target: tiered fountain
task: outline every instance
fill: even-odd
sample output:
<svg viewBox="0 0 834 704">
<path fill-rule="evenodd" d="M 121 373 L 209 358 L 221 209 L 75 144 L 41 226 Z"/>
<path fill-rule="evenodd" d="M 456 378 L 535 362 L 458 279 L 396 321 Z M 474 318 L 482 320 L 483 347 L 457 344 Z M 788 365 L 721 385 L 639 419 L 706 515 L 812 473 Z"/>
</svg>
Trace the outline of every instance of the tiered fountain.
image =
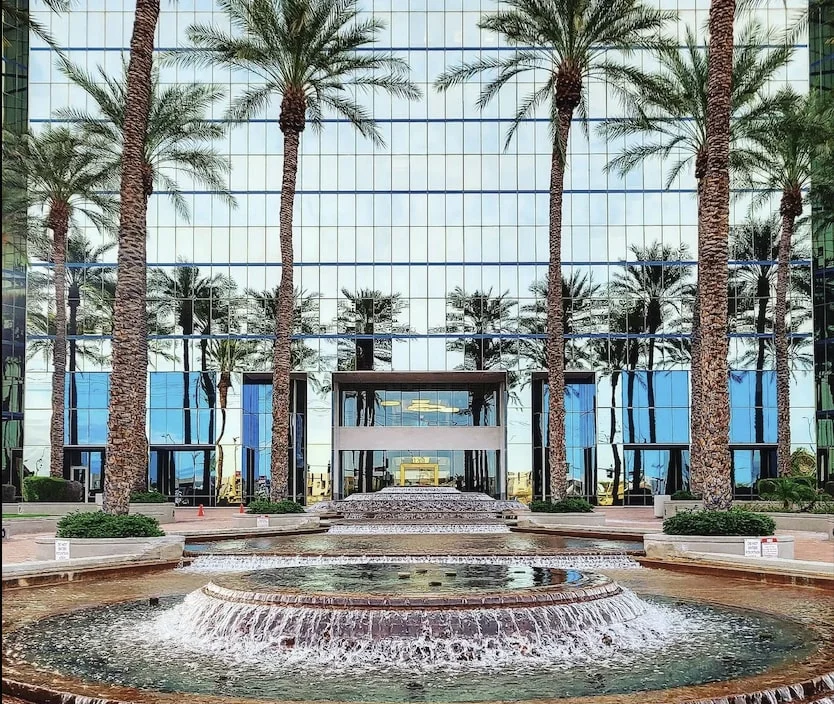
<svg viewBox="0 0 834 704">
<path fill-rule="evenodd" d="M 483 493 L 463 492 L 451 487 L 387 487 L 378 492 L 353 494 L 341 501 L 335 502 L 334 508 L 344 519 L 331 527 L 331 532 L 349 534 L 372 533 L 472 533 L 476 532 L 489 533 L 507 532 L 508 528 L 502 519 L 505 515 L 528 511 L 525 505 L 517 501 L 497 500 Z"/>
<path fill-rule="evenodd" d="M 184 633 L 202 643 L 260 653 L 266 648 L 273 659 L 312 664 L 344 664 L 348 661 L 416 667 L 463 662 L 549 661 L 561 656 L 581 640 L 589 646 L 610 644 L 617 630 L 627 622 L 634 633 L 649 638 L 657 625 L 643 618 L 648 605 L 607 577 L 570 571 L 514 565 L 434 565 L 368 564 L 270 570 L 217 579 L 189 595 L 183 603 L 159 622 L 160 634 Z M 363 593 L 352 592 L 363 584 Z"/>
</svg>

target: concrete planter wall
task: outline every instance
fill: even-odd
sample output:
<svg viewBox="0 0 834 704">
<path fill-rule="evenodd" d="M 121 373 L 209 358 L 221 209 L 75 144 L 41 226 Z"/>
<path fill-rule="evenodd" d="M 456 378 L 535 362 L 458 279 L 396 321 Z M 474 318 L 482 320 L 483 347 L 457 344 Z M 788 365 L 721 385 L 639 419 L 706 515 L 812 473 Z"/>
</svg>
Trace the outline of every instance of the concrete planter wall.
<svg viewBox="0 0 834 704">
<path fill-rule="evenodd" d="M 101 510 L 101 505 L 97 503 L 69 502 L 23 502 L 23 503 L 4 505 L 4 513 L 17 513 L 21 515 L 34 514 L 45 514 L 59 518 L 74 512 L 93 512 Z M 131 503 L 129 507 L 129 514 L 141 514 L 154 517 L 161 523 L 174 523 L 174 503 Z"/>
<path fill-rule="evenodd" d="M 312 515 L 304 513 L 298 513 L 294 514 L 277 514 L 267 515 L 269 522 L 269 527 L 281 527 L 291 529 L 297 529 L 318 528 L 320 524 L 320 517 L 317 515 Z M 258 527 L 258 520 L 261 516 L 254 514 L 236 514 L 234 517 L 238 525 L 242 528 L 253 528 Z"/>
<path fill-rule="evenodd" d="M 21 518 L 2 521 L 2 535 L 3 539 L 9 538 L 16 535 L 26 534 L 49 533 L 55 533 L 59 518 L 30 518 L 32 519 Z"/>
<path fill-rule="evenodd" d="M 66 539 L 70 546 L 70 558 L 103 557 L 117 555 L 132 555 L 150 560 L 174 560 L 181 557 L 184 545 L 184 536 L 171 535 L 162 537 L 148 538 L 100 538 L 84 539 L 78 538 Z M 55 560 L 55 544 L 56 538 L 36 538 L 36 557 L 41 560 Z"/>
<path fill-rule="evenodd" d="M 175 504 L 171 503 L 129 503 L 129 514 L 140 514 L 156 518 L 160 524 L 173 523 L 175 520 Z"/>
<path fill-rule="evenodd" d="M 74 502 L 21 502 L 16 504 L 4 505 L 3 511 L 7 513 L 30 514 L 47 514 L 51 516 L 61 517 L 73 512 L 91 512 L 100 510 L 100 507 L 94 503 Z"/>
<path fill-rule="evenodd" d="M 782 530 L 805 531 L 823 533 L 827 534 L 827 539 L 834 540 L 834 515 L 801 513 L 785 513 L 763 512 L 762 514 L 772 518 L 778 530 Z"/>
<path fill-rule="evenodd" d="M 663 510 L 662 517 L 667 518 L 676 515 L 678 512 L 683 511 L 699 510 L 703 508 L 703 501 L 695 500 L 673 501 L 669 500 L 663 503 Z"/>
<path fill-rule="evenodd" d="M 644 539 L 644 547 L 648 558 L 662 558 L 684 556 L 688 553 L 719 553 L 744 556 L 745 552 L 745 541 L 755 536 L 682 536 L 658 534 L 645 534 Z M 778 558 L 794 559 L 794 538 L 790 536 L 777 536 Z"/>
<path fill-rule="evenodd" d="M 605 514 L 596 512 L 572 513 L 541 513 L 533 512 L 519 517 L 518 527 L 552 526 L 562 525 L 578 526 L 598 526 L 605 525 Z"/>
</svg>

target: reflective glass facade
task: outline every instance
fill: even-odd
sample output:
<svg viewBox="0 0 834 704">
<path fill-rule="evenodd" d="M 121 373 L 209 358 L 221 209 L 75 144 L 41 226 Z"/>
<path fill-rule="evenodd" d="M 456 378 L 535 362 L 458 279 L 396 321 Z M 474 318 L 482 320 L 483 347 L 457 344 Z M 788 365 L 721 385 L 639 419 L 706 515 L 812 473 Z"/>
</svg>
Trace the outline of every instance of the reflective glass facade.
<svg viewBox="0 0 834 704">
<path fill-rule="evenodd" d="M 2 428 L 0 432 L 0 447 L 3 484 L 15 484 L 19 493 L 23 476 L 23 426 L 26 347 L 26 237 L 25 218 L 21 219 L 12 206 L 17 197 L 3 185 L 2 259 L 2 353 L 0 357 L 0 385 L 2 389 Z M 29 40 L 27 30 L 21 27 L 17 18 L 2 12 L 2 127 L 4 131 L 16 132 L 26 127 L 28 109 L 28 58 Z M 23 8 L 29 6 L 27 0 L 10 0 L 8 7 Z"/>
<path fill-rule="evenodd" d="M 818 450 L 817 455 L 818 480 L 822 484 L 834 480 L 834 226 L 824 224 L 818 216 L 812 219 L 813 230 L 814 318 L 817 427 Z M 810 80 L 813 87 L 826 91 L 834 91 L 834 8 L 823 2 L 812 2 L 809 6 L 809 22 Z M 825 222 L 831 223 L 830 213 Z"/>
<path fill-rule="evenodd" d="M 437 479 L 527 499 L 547 494 L 545 385 L 542 380 L 550 141 L 545 114 L 524 122 L 506 151 L 504 133 L 529 85 L 508 86 L 495 103 L 479 113 L 476 82 L 440 95 L 430 85 L 446 66 L 507 51 L 476 26 L 482 12 L 495 10 L 494 0 L 368 0 L 363 6 L 386 24 L 377 49 L 392 50 L 407 61 L 425 97 L 412 103 L 379 95 L 363 98 L 378 122 L 387 147 L 374 146 L 343 121 L 327 116 L 322 131 L 303 131 L 294 226 L 297 298 L 293 360 L 297 373 L 290 462 L 294 496 L 310 501 L 399 480 L 402 465 L 427 456 Z M 569 380 L 566 398 L 571 491 L 608 503 L 649 500 L 651 493 L 686 485 L 688 474 L 688 347 L 697 261 L 695 180 L 687 170 L 667 189 L 663 166 L 652 161 L 623 178 L 604 170 L 621 145 L 599 135 L 597 123 L 622 109 L 602 81 L 587 85 L 589 133 L 573 128 L 565 186 L 563 248 Z M 270 305 L 281 273 L 277 229 L 282 144 L 275 103 L 260 117 L 231 127 L 216 147 L 231 164 L 230 186 L 237 209 L 174 172 L 191 213 L 190 221 L 178 214 L 164 188 L 150 198 L 148 243 L 151 335 L 149 426 L 152 483 L 169 492 L 206 496 L 219 475 L 228 501 L 257 493 L 269 477 Z M 737 484 L 750 484 L 774 443 L 771 407 L 773 260 L 751 254 L 738 227 L 734 230 L 731 346 L 733 389 Z M 82 227 L 88 246 L 69 258 L 79 284 L 73 374 L 108 372 L 115 251 L 94 228 Z M 35 10 L 72 61 L 118 74 L 132 27 L 130 0 L 95 0 L 63 17 Z M 49 415 L 49 329 L 37 326 L 53 306 L 48 262 L 31 262 L 24 463 L 32 471 L 47 471 Z M 798 285 L 791 290 L 793 442 L 796 449 L 816 453 L 809 258 L 803 253 L 794 262 Z M 333 390 L 333 374 L 353 372 L 504 372 L 507 380 L 491 408 L 479 389 L 433 383 L 414 388 L 382 384 L 341 398 Z M 452 430 L 460 424 L 500 441 L 500 447 L 443 448 L 425 441 L 406 449 L 335 446 L 335 431 L 368 424 L 381 431 Z M 56 70 L 53 51 L 33 38 L 29 74 L 29 119 L 36 129 L 53 121 L 59 107 L 93 105 Z M 183 44 L 184 29 L 192 22 L 226 22 L 210 0 L 185 0 L 163 8 L 156 43 L 166 49 Z M 254 79 L 243 73 L 161 67 L 161 82 L 212 81 L 236 96 Z M 806 38 L 800 38 L 794 59 L 772 84 L 807 90 L 809 57 Z M 657 0 L 680 14 L 679 37 L 687 24 L 702 36 L 709 0 Z M 754 10 L 764 24 L 780 29 L 802 8 L 801 0 L 771 0 Z M 229 375 L 231 387 L 221 410 L 221 342 L 241 342 Z M 100 438 L 90 424 L 101 408 L 78 409 L 78 452 Z M 733 205 L 732 225 L 743 224 L 753 194 L 741 193 Z M 435 481 L 434 473 L 406 467 L 403 481 Z M 206 118 L 219 121 L 229 102 L 221 100 Z"/>
</svg>

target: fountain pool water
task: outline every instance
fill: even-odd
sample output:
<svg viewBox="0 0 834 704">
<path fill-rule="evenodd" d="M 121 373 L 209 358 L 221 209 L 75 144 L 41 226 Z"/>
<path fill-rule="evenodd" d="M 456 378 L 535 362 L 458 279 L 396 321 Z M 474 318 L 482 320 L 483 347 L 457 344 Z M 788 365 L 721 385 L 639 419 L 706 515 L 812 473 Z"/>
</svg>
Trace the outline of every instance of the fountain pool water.
<svg viewBox="0 0 834 704">
<path fill-rule="evenodd" d="M 530 564 L 527 559 L 472 563 L 461 557 L 457 561 L 415 561 L 302 563 L 270 569 L 212 574 L 209 583 L 183 596 L 163 597 L 158 606 L 137 602 L 96 608 L 44 619 L 4 636 L 13 655 L 72 676 L 155 690 L 294 700 L 385 701 L 489 701 L 631 692 L 728 679 L 761 672 L 786 658 L 801 658 L 812 648 L 800 626 L 768 616 L 731 609 L 637 596 L 605 576 Z"/>
</svg>

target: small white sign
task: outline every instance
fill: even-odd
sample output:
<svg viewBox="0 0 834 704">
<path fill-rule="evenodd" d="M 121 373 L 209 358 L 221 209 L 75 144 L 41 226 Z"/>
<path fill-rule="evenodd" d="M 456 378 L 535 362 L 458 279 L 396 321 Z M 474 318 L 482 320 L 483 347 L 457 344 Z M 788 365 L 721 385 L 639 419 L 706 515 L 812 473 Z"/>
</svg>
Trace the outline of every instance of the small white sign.
<svg viewBox="0 0 834 704">
<path fill-rule="evenodd" d="M 269 528 L 269 520 L 268 516 L 264 515 L 265 516 L 258 516 L 256 520 L 256 527 L 261 528 Z"/>
<path fill-rule="evenodd" d="M 769 538 L 761 538 L 761 557 L 778 557 L 778 540 L 774 537 Z"/>
<path fill-rule="evenodd" d="M 744 557 L 760 557 L 762 554 L 762 546 L 760 541 L 757 537 L 753 539 L 744 539 Z"/>
<path fill-rule="evenodd" d="M 55 560 L 66 560 L 70 559 L 70 544 L 68 540 L 55 540 Z"/>
</svg>

